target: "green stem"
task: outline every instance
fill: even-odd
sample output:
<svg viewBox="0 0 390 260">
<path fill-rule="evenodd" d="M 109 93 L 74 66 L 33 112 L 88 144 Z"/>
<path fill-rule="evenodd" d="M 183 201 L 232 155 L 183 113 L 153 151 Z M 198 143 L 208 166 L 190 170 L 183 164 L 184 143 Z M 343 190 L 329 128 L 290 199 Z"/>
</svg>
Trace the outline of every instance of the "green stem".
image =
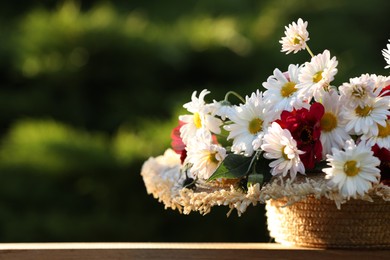
<svg viewBox="0 0 390 260">
<path fill-rule="evenodd" d="M 250 173 L 251 168 L 253 171 L 254 167 L 252 166 L 255 166 L 257 161 L 258 160 L 260 155 L 262 151 L 258 150 L 258 152 L 257 150 L 251 161 L 247 171 L 246 174 L 247 175 L 251 174 Z"/>
<path fill-rule="evenodd" d="M 224 100 L 227 101 L 228 101 L 229 96 L 232 95 L 236 96 L 241 101 L 244 103 L 245 103 L 245 101 L 243 97 L 234 91 L 228 91 L 225 96 Z"/>
<path fill-rule="evenodd" d="M 314 57 L 314 54 L 313 53 L 307 44 L 306 45 L 306 49 L 311 56 L 312 57 Z"/>
</svg>

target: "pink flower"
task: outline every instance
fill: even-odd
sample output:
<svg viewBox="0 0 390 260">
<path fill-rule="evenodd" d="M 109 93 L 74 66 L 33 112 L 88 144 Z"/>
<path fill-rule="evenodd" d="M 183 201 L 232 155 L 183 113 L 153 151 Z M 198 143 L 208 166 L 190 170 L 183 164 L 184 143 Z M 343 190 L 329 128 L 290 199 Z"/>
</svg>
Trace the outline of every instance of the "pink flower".
<svg viewBox="0 0 390 260">
<path fill-rule="evenodd" d="M 179 121 L 179 125 L 172 130 L 171 135 L 171 140 L 172 138 L 171 144 L 172 148 L 176 153 L 181 155 L 180 158 L 182 165 L 187 155 L 186 146 L 183 142 L 182 138 L 180 136 L 180 129 L 185 123 L 181 121 Z"/>
</svg>

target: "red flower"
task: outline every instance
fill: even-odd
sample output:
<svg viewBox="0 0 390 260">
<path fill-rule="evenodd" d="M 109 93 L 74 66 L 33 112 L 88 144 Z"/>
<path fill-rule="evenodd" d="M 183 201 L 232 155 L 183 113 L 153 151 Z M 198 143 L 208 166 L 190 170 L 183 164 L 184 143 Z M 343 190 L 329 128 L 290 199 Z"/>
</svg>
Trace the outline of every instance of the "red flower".
<svg viewBox="0 0 390 260">
<path fill-rule="evenodd" d="M 275 121 L 284 129 L 288 129 L 297 143 L 297 148 L 305 153 L 300 155 L 300 158 L 304 165 L 306 169 L 313 169 L 316 163 L 322 160 L 322 145 L 320 141 L 321 128 L 320 127 L 320 121 L 324 113 L 324 108 L 322 104 L 318 103 L 313 103 L 310 108 L 310 110 L 303 108 L 298 110 L 288 111 L 283 111 L 281 115 L 281 119 Z"/>
<path fill-rule="evenodd" d="M 380 95 L 383 96 L 381 95 L 385 96 L 389 96 L 390 94 L 390 85 L 389 85 L 385 87 L 381 90 Z"/>
<path fill-rule="evenodd" d="M 187 155 L 186 146 L 183 142 L 181 137 L 180 136 L 180 129 L 185 123 L 181 121 L 179 121 L 179 125 L 172 130 L 171 134 L 171 138 L 172 140 L 171 145 L 173 149 L 176 153 L 181 155 L 180 158 L 182 165 Z"/>
<path fill-rule="evenodd" d="M 381 177 L 380 181 L 384 184 L 390 186 L 390 152 L 388 149 L 384 148 L 379 148 L 379 146 L 378 145 L 374 145 L 372 148 L 373 153 L 374 151 L 374 156 L 376 156 L 381 162 L 379 167 L 381 172 Z"/>
</svg>

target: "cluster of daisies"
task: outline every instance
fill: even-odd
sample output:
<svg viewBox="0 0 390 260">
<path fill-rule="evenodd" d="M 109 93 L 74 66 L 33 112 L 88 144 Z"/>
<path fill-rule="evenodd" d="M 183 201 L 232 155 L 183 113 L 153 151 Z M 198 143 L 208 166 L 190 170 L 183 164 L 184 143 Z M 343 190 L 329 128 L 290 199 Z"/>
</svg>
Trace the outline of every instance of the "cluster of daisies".
<svg viewBox="0 0 390 260">
<path fill-rule="evenodd" d="M 193 93 L 190 102 L 183 104 L 190 114 L 179 116 L 179 124 L 172 132 L 172 148 L 181 156 L 182 170 L 188 178 L 194 181 L 238 177 L 245 180 L 252 174 L 260 174 L 285 177 L 294 180 L 298 174 L 308 176 L 314 172 L 322 173 L 330 189 L 338 190 L 344 198 L 362 196 L 378 183 L 390 184 L 390 77 L 368 74 L 353 78 L 339 86 L 331 85 L 337 71 L 338 60 L 326 50 L 315 56 L 306 44 L 309 39 L 307 28 L 308 23 L 300 19 L 286 27 L 285 36 L 281 38 L 282 52 L 293 53 L 306 49 L 311 56 L 311 60 L 301 65 L 289 65 L 287 70 L 275 69 L 263 84 L 264 92 L 258 90 L 244 99 L 235 92 L 228 92 L 223 101 L 206 102 L 205 98 L 210 92 L 205 90 Z M 248 164 L 231 170 L 241 170 L 242 174 L 230 174 L 229 169 L 238 157 L 247 158 Z M 267 162 L 268 172 L 259 173 L 254 166 L 258 161 Z M 387 64 L 386 68 L 390 68 L 390 43 L 382 52 Z M 234 105 L 229 102 L 230 96 L 236 96 L 242 101 Z"/>
</svg>

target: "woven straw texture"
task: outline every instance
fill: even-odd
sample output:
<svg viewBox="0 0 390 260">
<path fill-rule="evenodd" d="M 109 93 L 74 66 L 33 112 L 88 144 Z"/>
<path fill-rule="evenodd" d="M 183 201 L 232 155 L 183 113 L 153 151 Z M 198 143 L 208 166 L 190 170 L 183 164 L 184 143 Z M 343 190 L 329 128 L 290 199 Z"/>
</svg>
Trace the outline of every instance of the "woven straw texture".
<svg viewBox="0 0 390 260">
<path fill-rule="evenodd" d="M 325 198 L 319 199 L 309 197 L 306 199 L 286 207 L 286 200 L 268 200 L 266 206 L 268 223 L 268 228 L 271 237 L 281 244 L 317 248 L 390 248 L 390 202 L 387 202 L 380 198 L 374 198 L 373 202 L 358 200 L 351 200 L 341 206 L 339 211 L 335 205 L 334 201 Z"/>
</svg>

